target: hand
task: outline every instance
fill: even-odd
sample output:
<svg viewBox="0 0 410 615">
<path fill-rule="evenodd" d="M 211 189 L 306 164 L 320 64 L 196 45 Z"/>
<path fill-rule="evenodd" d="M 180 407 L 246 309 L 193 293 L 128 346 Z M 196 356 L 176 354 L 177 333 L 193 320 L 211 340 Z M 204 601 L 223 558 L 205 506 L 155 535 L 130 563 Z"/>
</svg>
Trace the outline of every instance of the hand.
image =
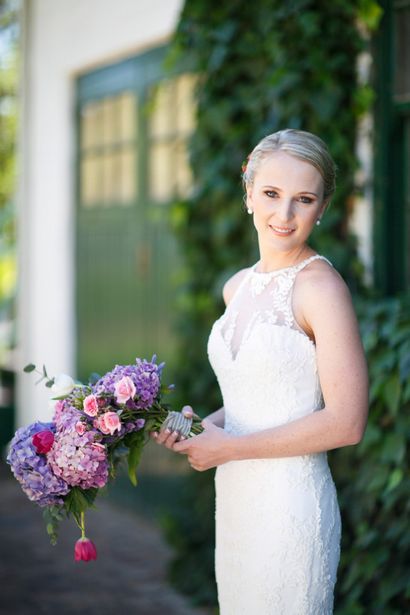
<svg viewBox="0 0 410 615">
<path fill-rule="evenodd" d="M 235 437 L 228 434 L 221 428 L 216 426 L 209 419 L 203 419 L 202 424 L 204 430 L 201 434 L 190 438 L 173 443 L 173 450 L 188 455 L 188 461 L 193 469 L 199 471 L 203 471 L 227 462 L 233 459 L 230 445 Z"/>
<path fill-rule="evenodd" d="M 170 428 L 165 430 L 157 432 L 151 432 L 150 437 L 156 441 L 159 444 L 163 445 L 167 448 L 174 450 L 174 444 L 179 440 L 185 440 L 184 436 L 181 436 L 178 431 L 171 432 Z M 196 416 L 191 406 L 186 405 L 182 409 L 182 414 L 188 418 L 193 418 L 191 417 Z"/>
</svg>

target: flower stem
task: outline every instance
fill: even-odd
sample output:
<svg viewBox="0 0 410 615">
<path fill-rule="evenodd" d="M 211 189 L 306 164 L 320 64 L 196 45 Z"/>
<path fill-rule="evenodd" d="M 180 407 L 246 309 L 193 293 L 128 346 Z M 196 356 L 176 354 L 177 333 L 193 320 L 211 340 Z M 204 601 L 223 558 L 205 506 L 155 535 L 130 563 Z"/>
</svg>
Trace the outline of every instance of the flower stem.
<svg viewBox="0 0 410 615">
<path fill-rule="evenodd" d="M 85 539 L 85 516 L 83 510 L 80 514 L 81 523 L 80 527 L 81 531 L 81 538 L 84 539 Z"/>
</svg>

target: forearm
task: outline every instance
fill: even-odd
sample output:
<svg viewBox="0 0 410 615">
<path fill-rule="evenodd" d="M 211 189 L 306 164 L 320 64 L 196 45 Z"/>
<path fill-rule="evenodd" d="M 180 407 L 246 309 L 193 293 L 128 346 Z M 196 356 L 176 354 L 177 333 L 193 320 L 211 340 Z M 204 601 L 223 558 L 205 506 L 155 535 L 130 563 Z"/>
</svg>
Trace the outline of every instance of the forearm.
<svg viewBox="0 0 410 615">
<path fill-rule="evenodd" d="M 206 418 L 212 422 L 215 425 L 222 428 L 224 427 L 225 419 L 225 412 L 224 407 L 221 407 L 221 408 L 207 416 Z"/>
<path fill-rule="evenodd" d="M 297 456 L 321 452 L 344 446 L 359 443 L 364 430 L 364 419 L 360 420 L 356 423 L 348 423 L 340 418 L 340 412 L 336 415 L 325 408 L 280 426 L 244 435 L 232 437 L 229 446 L 229 456 L 231 460 L 266 458 L 273 458 Z"/>
</svg>

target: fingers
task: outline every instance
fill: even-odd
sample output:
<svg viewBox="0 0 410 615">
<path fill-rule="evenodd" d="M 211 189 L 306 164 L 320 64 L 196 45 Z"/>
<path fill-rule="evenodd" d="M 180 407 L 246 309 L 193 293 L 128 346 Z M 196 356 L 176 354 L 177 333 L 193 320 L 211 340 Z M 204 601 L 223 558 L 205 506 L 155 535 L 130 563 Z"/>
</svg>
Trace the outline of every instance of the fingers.
<svg viewBox="0 0 410 615">
<path fill-rule="evenodd" d="M 176 447 L 177 444 L 181 444 L 186 439 L 183 435 L 182 437 L 178 431 L 171 432 L 168 428 L 162 432 L 151 432 L 150 436 L 156 443 L 176 452 L 181 452 Z"/>
</svg>

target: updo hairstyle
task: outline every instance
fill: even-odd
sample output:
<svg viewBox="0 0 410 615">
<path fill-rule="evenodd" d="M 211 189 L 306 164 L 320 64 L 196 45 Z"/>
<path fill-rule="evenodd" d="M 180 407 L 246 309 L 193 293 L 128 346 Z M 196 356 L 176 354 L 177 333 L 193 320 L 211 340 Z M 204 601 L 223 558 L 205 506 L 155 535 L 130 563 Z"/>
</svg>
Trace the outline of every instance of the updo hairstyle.
<svg viewBox="0 0 410 615">
<path fill-rule="evenodd" d="M 245 189 L 253 185 L 255 176 L 262 162 L 275 152 L 282 151 L 314 166 L 321 175 L 324 183 L 324 193 L 323 200 L 329 201 L 335 190 L 336 166 L 325 143 L 318 137 L 306 131 L 291 129 L 285 129 L 266 136 L 259 142 L 248 157 L 248 161 L 242 175 L 243 182 Z"/>
</svg>

